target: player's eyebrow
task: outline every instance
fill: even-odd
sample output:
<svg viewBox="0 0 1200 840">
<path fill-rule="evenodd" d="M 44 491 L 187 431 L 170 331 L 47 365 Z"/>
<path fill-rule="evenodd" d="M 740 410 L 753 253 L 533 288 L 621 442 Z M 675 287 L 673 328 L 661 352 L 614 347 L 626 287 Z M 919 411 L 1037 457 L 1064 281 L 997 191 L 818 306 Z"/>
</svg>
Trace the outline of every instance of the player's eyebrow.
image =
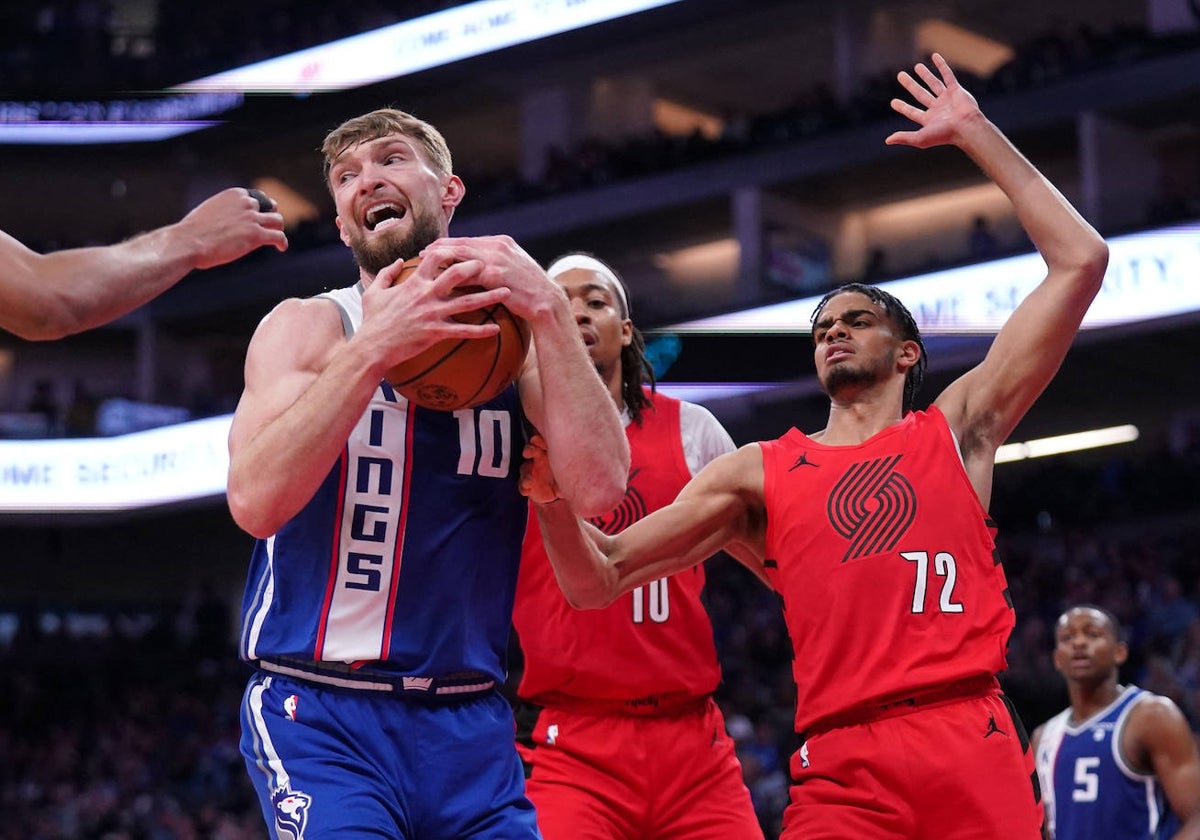
<svg viewBox="0 0 1200 840">
<path fill-rule="evenodd" d="M 589 283 L 584 286 L 583 290 L 585 295 L 595 293 L 603 294 L 611 300 L 614 296 L 612 289 L 604 283 Z"/>
<path fill-rule="evenodd" d="M 832 325 L 838 319 L 845 321 L 852 320 L 864 314 L 874 316 L 877 314 L 871 309 L 862 308 L 848 310 L 835 317 L 831 315 L 824 316 L 815 322 L 814 327 L 818 329 L 826 329 Z"/>
</svg>

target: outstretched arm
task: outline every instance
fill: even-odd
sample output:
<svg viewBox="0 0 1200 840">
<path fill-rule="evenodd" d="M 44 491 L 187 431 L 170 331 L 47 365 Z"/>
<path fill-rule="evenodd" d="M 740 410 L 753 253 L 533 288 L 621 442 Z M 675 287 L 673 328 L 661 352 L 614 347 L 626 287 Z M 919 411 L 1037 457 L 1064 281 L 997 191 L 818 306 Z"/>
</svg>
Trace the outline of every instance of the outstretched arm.
<svg viewBox="0 0 1200 840">
<path fill-rule="evenodd" d="M 203 202 L 178 222 L 113 245 L 64 250 L 43 255 L 30 250 L 14 238 L 0 232 L 0 326 L 28 340 L 55 339 L 104 324 L 139 307 L 176 283 L 191 271 L 230 262 L 265 244 L 283 251 L 287 246 L 282 216 L 275 212 L 260 212 L 258 201 L 242 188 L 229 188 Z"/>
<path fill-rule="evenodd" d="M 675 502 L 642 518 L 617 535 L 608 536 L 579 518 L 566 500 L 557 498 L 544 453 L 536 438 L 526 449 L 525 456 L 531 459 L 523 474 L 522 491 L 532 500 L 547 551 L 559 585 L 568 601 L 577 608 L 602 608 L 621 594 L 648 582 L 690 568 L 723 548 L 763 578 L 765 517 L 762 512 L 762 456 L 758 445 L 747 446 L 711 461 L 681 492 Z"/>
<path fill-rule="evenodd" d="M 1086 312 L 1101 286 L 1109 252 L 1102 238 L 981 111 L 973 96 L 959 84 L 950 67 L 940 55 L 933 55 L 936 74 L 922 63 L 915 67 L 917 79 L 904 72 L 898 78 L 917 104 L 893 100 L 892 109 L 918 123 L 919 129 L 893 133 L 886 142 L 924 148 L 948 144 L 961 148 L 1008 196 L 1020 222 L 1048 266 L 1048 274 L 1041 284 L 1021 303 L 998 334 L 983 362 L 950 386 L 935 400 L 957 433 L 969 472 L 986 506 L 994 454 L 1058 370 Z"/>
</svg>

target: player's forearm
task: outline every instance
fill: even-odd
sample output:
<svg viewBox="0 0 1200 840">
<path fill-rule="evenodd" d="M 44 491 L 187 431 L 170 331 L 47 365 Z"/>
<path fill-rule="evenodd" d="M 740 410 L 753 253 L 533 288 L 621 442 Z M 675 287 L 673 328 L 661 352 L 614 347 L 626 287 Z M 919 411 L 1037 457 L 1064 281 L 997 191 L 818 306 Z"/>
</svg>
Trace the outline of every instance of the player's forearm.
<svg viewBox="0 0 1200 840">
<path fill-rule="evenodd" d="M 616 571 L 609 563 L 601 547 L 605 538 L 601 533 L 580 520 L 566 500 L 534 505 L 546 549 L 559 586 L 568 602 L 577 609 L 594 609 L 606 607 L 620 594 Z"/>
<path fill-rule="evenodd" d="M 175 284 L 195 267 L 198 257 L 197 244 L 173 225 L 135 237 L 116 245 L 64 250 L 39 256 L 35 270 L 37 284 L 43 298 L 44 320 L 37 338 L 54 338 L 79 332 L 111 321 L 141 306 Z"/>
<path fill-rule="evenodd" d="M 628 442 L 617 409 L 587 354 L 568 308 L 562 307 L 536 328 L 535 338 L 544 415 L 540 430 L 546 437 L 551 465 L 561 495 L 570 500 L 575 511 L 584 516 L 599 516 L 612 510 L 623 499 L 629 468 Z"/>
<path fill-rule="evenodd" d="M 959 130 L 959 145 L 1008 196 L 1022 226 L 1054 275 L 1066 276 L 1088 288 L 1098 288 L 1107 264 L 1108 248 L 1101 236 L 1075 209 L 1070 203 L 992 123 L 981 115 Z"/>
</svg>

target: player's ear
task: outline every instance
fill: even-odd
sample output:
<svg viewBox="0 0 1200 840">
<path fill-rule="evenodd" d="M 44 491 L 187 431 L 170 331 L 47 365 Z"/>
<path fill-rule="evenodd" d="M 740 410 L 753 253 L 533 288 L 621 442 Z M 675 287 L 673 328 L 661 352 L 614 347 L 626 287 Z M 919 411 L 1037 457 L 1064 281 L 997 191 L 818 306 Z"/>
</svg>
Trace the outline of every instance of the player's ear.
<svg viewBox="0 0 1200 840">
<path fill-rule="evenodd" d="M 627 347 L 632 343 L 634 330 L 632 320 L 627 318 L 622 320 L 621 325 L 621 329 L 622 333 L 621 342 L 622 347 Z"/>
<path fill-rule="evenodd" d="M 1120 641 L 1122 642 L 1117 642 L 1114 648 L 1114 661 L 1119 666 L 1124 665 L 1128 658 L 1128 646 L 1126 642 Z"/>
<path fill-rule="evenodd" d="M 441 203 L 444 209 L 451 211 L 460 204 L 465 196 L 465 186 L 461 179 L 455 175 L 449 175 L 444 185 Z"/>
<path fill-rule="evenodd" d="M 341 220 L 340 217 L 335 217 L 335 224 L 338 230 L 340 239 L 345 245 L 349 246 L 350 242 L 349 237 Z"/>
<path fill-rule="evenodd" d="M 901 369 L 906 371 L 916 365 L 920 359 L 921 349 L 917 342 L 912 340 L 905 340 L 900 342 L 897 355 L 897 362 Z"/>
</svg>

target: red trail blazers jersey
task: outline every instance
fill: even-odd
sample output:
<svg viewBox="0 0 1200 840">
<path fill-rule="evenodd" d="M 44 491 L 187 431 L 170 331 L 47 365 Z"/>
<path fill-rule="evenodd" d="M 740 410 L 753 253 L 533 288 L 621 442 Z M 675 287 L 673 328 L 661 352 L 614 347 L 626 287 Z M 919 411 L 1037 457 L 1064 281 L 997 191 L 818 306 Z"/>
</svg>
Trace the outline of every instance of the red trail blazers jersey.
<svg viewBox="0 0 1200 840">
<path fill-rule="evenodd" d="M 568 697 L 611 700 L 625 700 L 683 692 L 697 697 L 712 693 L 720 679 L 711 623 L 700 596 L 705 581 L 703 564 L 637 588 L 601 610 L 577 610 L 571 607 L 559 588 L 544 547 L 536 517 L 531 511 L 523 547 L 513 619 L 527 660 L 518 694 L 522 698 L 545 706 Z M 661 394 L 652 395 L 654 409 L 644 412 L 642 425 L 631 423 L 626 427 L 632 458 L 626 495 L 618 508 L 593 523 L 607 533 L 616 533 L 652 511 L 671 503 L 691 477 L 681 442 L 680 401 Z"/>
<path fill-rule="evenodd" d="M 936 407 L 913 413 L 858 446 L 826 446 L 793 429 L 777 440 L 762 443 L 767 529 L 767 573 L 784 603 L 785 616 L 796 655 L 792 666 L 797 687 L 796 729 L 800 733 L 849 713 L 902 700 L 964 678 L 995 674 L 1006 668 L 1006 647 L 1014 622 L 1005 576 L 995 551 L 994 529 L 969 480 L 945 417 Z"/>
</svg>

